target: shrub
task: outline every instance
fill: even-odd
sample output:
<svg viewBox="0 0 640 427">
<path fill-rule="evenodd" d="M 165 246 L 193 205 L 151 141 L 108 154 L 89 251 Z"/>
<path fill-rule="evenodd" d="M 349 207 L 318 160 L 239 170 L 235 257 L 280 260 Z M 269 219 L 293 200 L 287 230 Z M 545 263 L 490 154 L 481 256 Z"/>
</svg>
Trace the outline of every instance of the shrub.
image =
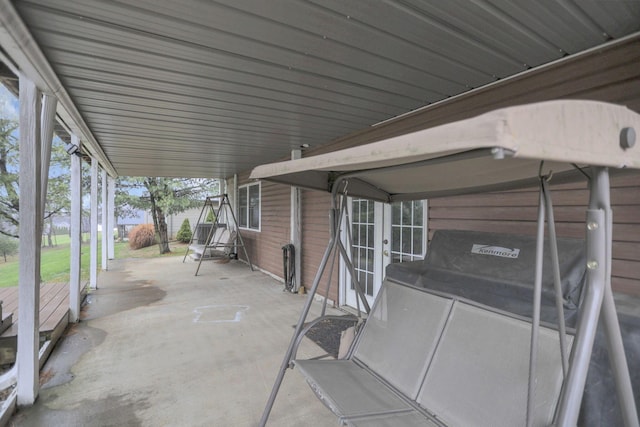
<svg viewBox="0 0 640 427">
<path fill-rule="evenodd" d="M 18 252 L 19 242 L 17 239 L 0 234 L 0 256 L 3 256 L 5 262 L 7 261 L 7 257 L 15 254 Z"/>
<path fill-rule="evenodd" d="M 192 233 L 189 221 L 187 217 L 183 222 L 176 236 L 177 240 L 184 243 L 188 243 L 190 242 L 192 237 Z"/>
<path fill-rule="evenodd" d="M 156 243 L 155 232 L 153 224 L 140 224 L 140 225 L 133 227 L 129 233 L 129 245 L 131 249 L 139 249 L 150 246 Z"/>
</svg>

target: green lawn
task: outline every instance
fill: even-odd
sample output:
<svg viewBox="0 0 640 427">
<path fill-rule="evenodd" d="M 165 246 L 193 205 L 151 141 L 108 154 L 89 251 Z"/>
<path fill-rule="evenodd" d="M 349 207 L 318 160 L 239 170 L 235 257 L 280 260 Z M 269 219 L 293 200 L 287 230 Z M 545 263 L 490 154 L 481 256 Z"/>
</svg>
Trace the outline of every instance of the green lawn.
<svg viewBox="0 0 640 427">
<path fill-rule="evenodd" d="M 51 248 L 46 247 L 42 249 L 41 262 L 41 277 L 44 282 L 68 282 L 70 269 L 70 248 L 68 236 L 57 236 L 58 245 Z M 132 258 L 160 257 L 157 245 L 137 250 L 130 249 L 127 242 L 116 242 L 114 248 L 115 259 Z M 7 263 L 0 261 L 0 287 L 17 286 L 19 273 L 19 256 L 7 257 Z M 82 256 L 81 262 L 82 280 L 89 280 L 90 245 L 87 243 L 82 245 L 81 252 Z M 170 245 L 172 252 L 161 256 L 183 256 L 187 246 L 173 241 Z M 98 268 L 101 268 L 101 242 L 98 241 Z"/>
</svg>

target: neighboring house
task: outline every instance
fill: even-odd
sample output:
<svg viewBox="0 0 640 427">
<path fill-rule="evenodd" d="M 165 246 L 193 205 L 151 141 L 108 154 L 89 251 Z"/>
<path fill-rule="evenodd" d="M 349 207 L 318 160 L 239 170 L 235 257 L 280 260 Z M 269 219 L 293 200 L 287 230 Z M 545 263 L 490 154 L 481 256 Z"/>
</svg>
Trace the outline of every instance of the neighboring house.
<svg viewBox="0 0 640 427">
<path fill-rule="evenodd" d="M 526 234 L 534 235 L 537 204 L 537 189 L 453 197 L 393 206 L 369 201 L 350 200 L 351 215 L 354 220 L 355 266 L 371 297 L 376 295 L 387 263 L 424 257 L 427 240 L 437 229 L 459 229 Z M 639 87 L 640 69 L 632 58 L 637 56 L 638 43 L 619 44 L 608 51 L 590 51 L 453 98 L 428 106 L 414 113 L 304 153 L 305 157 L 362 144 L 396 135 L 478 115 L 491 110 L 512 105 L 564 98 L 591 99 L 622 104 L 640 112 L 640 105 L 628 103 L 630 89 Z M 282 246 L 291 240 L 291 189 L 287 186 L 265 182 L 250 182 L 248 170 L 226 181 L 233 195 L 243 237 L 253 264 L 259 268 L 279 277 L 283 275 Z M 612 178 L 612 201 L 614 213 L 613 273 L 612 284 L 615 291 L 640 295 L 640 174 L 636 172 Z M 304 189 L 301 193 L 302 241 L 301 254 L 302 284 L 308 288 L 311 284 L 329 239 L 329 194 Z M 582 237 L 587 199 L 586 182 L 552 186 L 558 234 L 569 237 Z M 346 273 L 334 270 L 334 280 L 328 297 L 336 303 L 351 305 L 354 301 Z"/>
<path fill-rule="evenodd" d="M 133 216 L 123 217 L 117 217 L 117 240 L 124 240 L 128 238 L 128 234 L 132 228 L 138 225 L 147 223 L 145 211 L 139 210 L 135 211 Z"/>
<path fill-rule="evenodd" d="M 168 231 L 168 235 L 170 239 L 175 239 L 178 232 L 184 220 L 188 219 L 192 231 L 194 231 L 201 213 L 202 211 L 202 206 L 198 206 L 176 214 L 166 216 L 166 220 Z M 150 211 L 146 211 L 144 214 L 144 223 L 153 224 L 153 218 Z M 205 211 L 204 216 L 201 220 L 204 222 L 208 211 Z M 215 205 L 213 209 L 218 209 Z"/>
</svg>

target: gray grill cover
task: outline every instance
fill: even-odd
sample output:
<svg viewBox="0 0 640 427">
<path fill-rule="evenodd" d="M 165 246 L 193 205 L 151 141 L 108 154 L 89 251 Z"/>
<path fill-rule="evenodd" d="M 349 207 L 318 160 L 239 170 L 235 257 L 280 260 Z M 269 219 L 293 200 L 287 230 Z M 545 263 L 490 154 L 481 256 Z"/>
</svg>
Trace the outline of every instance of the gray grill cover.
<svg viewBox="0 0 640 427">
<path fill-rule="evenodd" d="M 387 275 L 408 284 L 417 285 L 425 284 L 432 280 L 446 283 L 447 290 L 452 284 L 472 297 L 481 297 L 487 293 L 498 296 L 505 294 L 529 301 L 534 279 L 536 238 L 528 236 L 453 230 L 439 230 L 433 236 L 426 259 L 419 266 L 414 263 L 391 264 L 387 270 Z M 579 239 L 558 238 L 558 248 L 563 296 L 565 307 L 571 309 L 577 307 L 585 271 L 586 259 L 584 241 Z M 543 266 L 543 304 L 555 307 L 555 300 L 552 266 L 548 243 L 545 243 L 545 252 Z"/>
<path fill-rule="evenodd" d="M 433 236 L 426 260 L 388 265 L 386 274 L 389 279 L 462 297 L 525 317 L 531 317 L 535 254 L 535 237 L 452 230 L 439 230 Z M 599 327 L 593 351 L 579 422 L 579 426 L 622 426 L 604 338 L 601 327 Z M 584 241 L 575 239 L 558 239 L 563 294 L 567 326 L 575 327 L 577 308 L 583 283 L 586 262 L 584 250 Z M 640 407 L 640 300 L 626 295 L 616 295 L 620 323 L 637 407 Z M 550 257 L 546 244 L 545 249 L 541 319 L 545 322 L 557 324 Z M 474 244 L 494 246 L 509 249 L 520 249 L 517 259 L 511 258 L 508 252 L 495 249 L 500 256 L 470 253 Z"/>
</svg>

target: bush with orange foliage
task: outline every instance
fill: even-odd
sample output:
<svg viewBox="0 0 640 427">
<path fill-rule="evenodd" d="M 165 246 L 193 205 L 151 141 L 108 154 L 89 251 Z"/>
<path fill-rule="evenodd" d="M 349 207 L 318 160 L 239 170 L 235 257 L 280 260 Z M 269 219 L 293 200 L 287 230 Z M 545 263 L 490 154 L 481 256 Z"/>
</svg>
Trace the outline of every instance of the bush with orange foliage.
<svg viewBox="0 0 640 427">
<path fill-rule="evenodd" d="M 141 224 L 136 226 L 131 229 L 128 235 L 129 241 L 129 245 L 131 249 L 139 249 L 150 246 L 156 243 L 154 227 L 152 224 Z"/>
</svg>

